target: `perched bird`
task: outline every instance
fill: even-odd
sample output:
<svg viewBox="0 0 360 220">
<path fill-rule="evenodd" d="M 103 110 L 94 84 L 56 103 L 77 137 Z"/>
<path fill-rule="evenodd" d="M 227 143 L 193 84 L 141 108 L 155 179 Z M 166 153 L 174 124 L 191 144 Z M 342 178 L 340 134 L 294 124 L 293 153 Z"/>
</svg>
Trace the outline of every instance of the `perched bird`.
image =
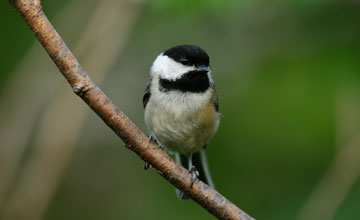
<svg viewBox="0 0 360 220">
<path fill-rule="evenodd" d="M 198 178 L 202 181 L 213 187 L 213 183 L 210 177 L 204 150 L 212 137 L 215 133 L 219 125 L 218 100 L 214 82 L 212 78 L 209 63 L 209 56 L 204 50 L 197 46 L 193 45 L 180 45 L 168 49 L 161 53 L 155 60 L 150 71 L 150 78 L 146 86 L 145 93 L 143 97 L 143 105 L 145 109 L 145 122 L 152 137 L 161 145 L 174 152 L 176 161 L 183 165 L 192 174 L 193 182 Z M 187 198 L 187 195 L 180 193 L 180 197 Z"/>
</svg>

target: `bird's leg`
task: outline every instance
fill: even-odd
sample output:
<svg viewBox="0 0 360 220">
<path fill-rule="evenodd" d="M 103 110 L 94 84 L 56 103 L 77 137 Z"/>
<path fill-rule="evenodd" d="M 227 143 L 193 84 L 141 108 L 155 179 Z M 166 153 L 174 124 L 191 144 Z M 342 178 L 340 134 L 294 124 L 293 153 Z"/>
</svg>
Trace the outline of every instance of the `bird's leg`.
<svg viewBox="0 0 360 220">
<path fill-rule="evenodd" d="M 191 183 L 190 187 L 192 187 L 196 180 L 199 179 L 199 173 L 195 166 L 193 164 L 192 158 L 192 154 L 191 154 L 187 156 L 187 163 L 188 164 L 184 163 L 179 162 L 185 167 L 187 165 L 187 169 L 191 175 Z M 181 191 L 179 193 L 179 197 L 182 199 L 188 199 L 191 197 L 188 194 Z M 186 161 L 185 157 L 182 162 L 184 162 Z M 181 157 L 180 154 L 179 157 Z M 181 162 L 181 159 L 180 160 Z"/>
<path fill-rule="evenodd" d="M 195 166 L 193 166 L 192 159 L 192 155 L 191 153 L 188 157 L 188 170 L 191 175 L 192 180 L 191 183 L 190 188 L 192 187 L 194 183 L 199 177 L 199 173 Z"/>
</svg>

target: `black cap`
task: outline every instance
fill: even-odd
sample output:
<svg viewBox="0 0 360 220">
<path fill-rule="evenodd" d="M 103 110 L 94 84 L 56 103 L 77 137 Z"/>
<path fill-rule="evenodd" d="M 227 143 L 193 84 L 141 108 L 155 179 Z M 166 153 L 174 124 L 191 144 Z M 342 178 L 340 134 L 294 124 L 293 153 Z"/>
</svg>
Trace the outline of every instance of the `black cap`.
<svg viewBox="0 0 360 220">
<path fill-rule="evenodd" d="M 193 65 L 198 66 L 209 66 L 209 57 L 205 50 L 195 45 L 180 45 L 168 49 L 164 51 L 163 55 L 165 55 L 180 63 L 184 65 L 193 66 Z"/>
</svg>

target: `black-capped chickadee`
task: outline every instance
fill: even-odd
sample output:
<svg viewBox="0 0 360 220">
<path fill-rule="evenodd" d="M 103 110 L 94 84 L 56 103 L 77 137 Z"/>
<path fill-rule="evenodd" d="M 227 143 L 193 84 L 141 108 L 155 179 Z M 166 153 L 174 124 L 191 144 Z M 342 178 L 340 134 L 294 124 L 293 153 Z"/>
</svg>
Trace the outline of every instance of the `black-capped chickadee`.
<svg viewBox="0 0 360 220">
<path fill-rule="evenodd" d="M 150 133 L 157 140 L 159 144 L 174 152 L 176 161 L 180 163 L 189 170 L 193 177 L 193 182 L 197 178 L 213 187 L 213 183 L 210 177 L 204 150 L 212 137 L 215 133 L 219 125 L 218 100 L 209 65 L 209 56 L 204 50 L 197 46 L 193 45 L 180 45 L 166 50 L 159 55 L 155 60 L 151 68 L 150 75 L 150 80 L 148 81 L 143 99 L 143 103 L 145 110 L 145 122 Z M 181 198 L 187 198 L 187 195 L 180 193 Z"/>
</svg>

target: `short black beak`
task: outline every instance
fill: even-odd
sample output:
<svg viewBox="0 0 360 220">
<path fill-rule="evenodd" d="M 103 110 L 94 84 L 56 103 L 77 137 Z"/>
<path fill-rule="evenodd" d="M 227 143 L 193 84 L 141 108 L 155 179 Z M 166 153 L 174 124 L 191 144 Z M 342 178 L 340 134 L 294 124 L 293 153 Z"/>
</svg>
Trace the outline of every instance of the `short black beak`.
<svg viewBox="0 0 360 220">
<path fill-rule="evenodd" d="M 202 65 L 204 66 L 200 66 L 199 68 L 200 70 L 209 72 L 210 70 L 208 66 Z"/>
</svg>

